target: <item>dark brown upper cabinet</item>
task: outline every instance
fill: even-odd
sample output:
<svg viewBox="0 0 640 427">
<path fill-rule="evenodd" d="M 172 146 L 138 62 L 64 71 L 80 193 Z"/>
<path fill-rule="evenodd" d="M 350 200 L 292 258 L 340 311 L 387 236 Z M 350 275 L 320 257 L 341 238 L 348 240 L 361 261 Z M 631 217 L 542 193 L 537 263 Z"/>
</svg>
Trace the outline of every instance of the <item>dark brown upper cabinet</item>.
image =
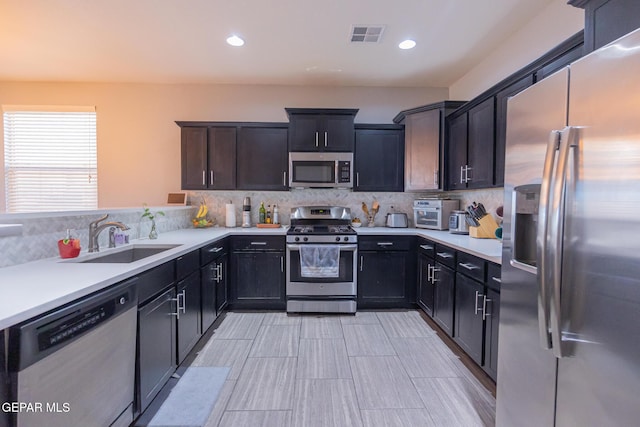
<svg viewBox="0 0 640 427">
<path fill-rule="evenodd" d="M 354 118 L 359 109 L 319 109 L 297 108 L 285 108 L 290 120 L 289 129 L 289 139 L 288 143 L 289 151 L 298 152 L 322 151 L 349 152 L 354 151 Z"/>
<path fill-rule="evenodd" d="M 405 162 L 404 191 L 443 190 L 442 172 L 444 164 L 445 117 L 466 103 L 462 101 L 446 101 L 402 111 L 392 120 L 397 123 L 405 123 Z"/>
<path fill-rule="evenodd" d="M 490 187 L 493 185 L 495 148 L 495 97 L 490 97 L 466 112 L 459 114 L 455 113 L 449 123 L 448 172 L 447 189 L 452 190 Z"/>
<path fill-rule="evenodd" d="M 189 190 L 198 190 L 207 189 L 212 190 L 235 189 L 236 183 L 236 170 L 235 166 L 236 148 L 236 127 L 209 127 L 199 126 L 197 127 L 182 127 L 181 134 L 181 173 L 182 189 Z"/>
<path fill-rule="evenodd" d="M 404 127 L 397 125 L 363 125 L 357 124 L 355 132 L 354 173 L 355 182 L 353 191 L 378 191 L 403 192 L 404 150 Z"/>
<path fill-rule="evenodd" d="M 237 151 L 237 190 L 263 190 L 284 191 L 288 190 L 288 162 L 287 139 L 287 125 L 278 127 L 241 127 L 238 134 Z"/>
<path fill-rule="evenodd" d="M 595 50 L 611 42 L 640 27 L 640 2 L 637 0 L 569 0 L 568 4 L 581 8 L 585 10 L 584 48 L 585 54 Z"/>
</svg>

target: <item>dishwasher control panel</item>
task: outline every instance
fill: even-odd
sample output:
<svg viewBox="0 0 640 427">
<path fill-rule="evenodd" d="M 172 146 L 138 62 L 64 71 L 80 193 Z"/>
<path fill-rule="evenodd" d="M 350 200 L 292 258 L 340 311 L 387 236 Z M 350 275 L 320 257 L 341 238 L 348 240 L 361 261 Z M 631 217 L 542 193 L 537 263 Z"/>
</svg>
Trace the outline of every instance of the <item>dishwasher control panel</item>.
<svg viewBox="0 0 640 427">
<path fill-rule="evenodd" d="M 15 372 L 32 364 L 94 329 L 125 311 L 137 305 L 137 289 L 135 285 L 137 278 L 126 281 L 107 290 L 98 292 L 19 325 L 9 328 L 9 338 L 10 356 L 8 361 L 10 372 Z"/>
</svg>

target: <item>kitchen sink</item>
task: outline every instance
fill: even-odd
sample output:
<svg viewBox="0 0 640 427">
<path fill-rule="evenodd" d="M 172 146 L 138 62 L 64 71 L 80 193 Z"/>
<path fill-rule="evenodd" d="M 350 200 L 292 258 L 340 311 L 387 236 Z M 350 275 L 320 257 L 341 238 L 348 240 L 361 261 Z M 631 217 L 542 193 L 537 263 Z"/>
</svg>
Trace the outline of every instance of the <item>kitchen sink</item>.
<svg viewBox="0 0 640 427">
<path fill-rule="evenodd" d="M 89 258 L 75 260 L 79 263 L 130 263 L 149 257 L 176 247 L 181 245 L 175 244 L 136 244 L 117 251 L 110 251 L 102 255 L 88 255 Z"/>
</svg>

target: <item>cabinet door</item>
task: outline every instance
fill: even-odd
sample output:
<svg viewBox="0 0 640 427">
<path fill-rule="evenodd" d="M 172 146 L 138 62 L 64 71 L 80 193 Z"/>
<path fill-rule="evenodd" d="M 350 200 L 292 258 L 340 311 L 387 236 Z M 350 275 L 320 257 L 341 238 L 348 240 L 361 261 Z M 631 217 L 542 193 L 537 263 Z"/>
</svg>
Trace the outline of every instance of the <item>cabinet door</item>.
<svg viewBox="0 0 640 427">
<path fill-rule="evenodd" d="M 487 188 L 493 186 L 494 168 L 495 124 L 495 98 L 491 97 L 475 107 L 468 111 L 468 132 L 467 163 L 470 169 L 468 175 L 467 188 Z"/>
<path fill-rule="evenodd" d="M 287 175 L 288 167 L 287 128 L 257 127 L 245 127 L 240 129 L 237 144 L 237 188 L 241 190 L 275 190 L 284 191 L 288 189 Z"/>
<path fill-rule="evenodd" d="M 200 325 L 201 321 L 201 299 L 200 276 L 199 271 L 196 271 L 177 284 L 178 293 L 177 297 L 183 309 L 180 310 L 177 322 L 178 342 L 178 364 L 182 362 L 198 340 L 201 335 Z"/>
<path fill-rule="evenodd" d="M 182 189 L 205 189 L 207 186 L 207 133 L 207 127 L 185 127 L 181 129 L 181 185 Z"/>
<path fill-rule="evenodd" d="M 354 159 L 355 167 L 355 182 L 354 191 L 384 191 L 403 192 L 403 175 L 404 153 L 403 132 L 399 130 L 388 130 L 358 129 L 355 133 L 356 142 Z"/>
<path fill-rule="evenodd" d="M 208 142 L 208 156 L 209 172 L 207 177 L 208 181 L 208 188 L 214 190 L 235 189 L 236 185 L 236 128 L 230 127 L 214 127 L 209 129 Z"/>
<path fill-rule="evenodd" d="M 223 310 L 227 307 L 228 303 L 228 257 L 225 253 L 217 262 L 219 273 L 219 279 L 216 284 L 216 292 L 215 296 L 216 300 L 216 315 L 219 316 Z"/>
<path fill-rule="evenodd" d="M 500 187 L 504 185 L 505 152 L 506 142 L 506 132 L 507 104 L 508 98 L 520 92 L 533 84 L 533 74 L 529 75 L 497 93 L 496 98 L 496 129 L 495 152 L 495 185 Z"/>
<path fill-rule="evenodd" d="M 324 143 L 324 134 L 321 135 L 321 116 L 310 114 L 298 114 L 291 116 L 289 130 L 289 151 L 318 151 Z"/>
<path fill-rule="evenodd" d="M 350 152 L 354 150 L 354 117 L 351 115 L 325 115 L 323 118 L 323 129 L 321 129 L 321 150 L 327 151 Z"/>
<path fill-rule="evenodd" d="M 461 175 L 461 169 L 467 165 L 467 131 L 468 115 L 465 113 L 449 120 L 448 124 L 449 128 L 448 136 L 447 161 L 447 170 L 446 174 L 447 178 L 446 182 L 448 190 L 466 189 L 466 183 Z"/>
<path fill-rule="evenodd" d="M 419 306 L 429 315 L 433 317 L 434 295 L 434 285 L 430 278 L 429 271 L 435 264 L 432 258 L 427 257 L 423 254 L 418 254 L 418 280 L 417 301 Z"/>
<path fill-rule="evenodd" d="M 203 334 L 206 332 L 216 319 L 216 302 L 217 278 L 218 276 L 216 266 L 217 268 L 217 262 L 212 262 L 201 268 L 201 298 L 202 302 L 201 313 L 201 321 L 202 323 L 201 330 Z"/>
<path fill-rule="evenodd" d="M 406 302 L 407 295 L 406 291 L 407 275 L 406 260 L 407 252 L 377 251 L 375 252 L 360 252 L 360 265 L 358 277 L 358 308 L 391 308 L 393 304 Z"/>
<path fill-rule="evenodd" d="M 405 191 L 433 190 L 442 188 L 439 181 L 440 167 L 440 120 L 441 112 L 439 108 L 414 114 L 408 115 L 405 120 Z"/>
<path fill-rule="evenodd" d="M 438 324 L 449 336 L 453 336 L 454 314 L 454 306 L 455 274 L 453 270 L 437 262 L 435 265 L 434 306 L 434 319 Z"/>
<path fill-rule="evenodd" d="M 232 287 L 233 293 L 233 304 L 239 308 L 252 308 L 256 309 L 277 308 L 285 308 L 284 252 L 257 252 L 237 252 L 233 253 L 234 276 L 235 286 Z"/>
<path fill-rule="evenodd" d="M 171 288 L 140 308 L 138 312 L 138 358 L 136 366 L 136 414 L 144 411 L 176 369 L 176 346 L 175 309 L 174 301 L 176 294 L 175 287 Z"/>
<path fill-rule="evenodd" d="M 484 292 L 484 284 L 475 281 L 459 273 L 456 278 L 455 307 L 455 332 L 454 339 L 473 360 L 480 366 L 482 362 L 482 358 L 484 333 L 483 328 L 484 324 L 482 311 Z"/>
<path fill-rule="evenodd" d="M 486 312 L 485 317 L 486 321 L 485 330 L 485 339 L 484 362 L 483 368 L 494 380 L 497 380 L 498 341 L 500 309 L 500 293 L 491 289 L 487 289 Z"/>
</svg>

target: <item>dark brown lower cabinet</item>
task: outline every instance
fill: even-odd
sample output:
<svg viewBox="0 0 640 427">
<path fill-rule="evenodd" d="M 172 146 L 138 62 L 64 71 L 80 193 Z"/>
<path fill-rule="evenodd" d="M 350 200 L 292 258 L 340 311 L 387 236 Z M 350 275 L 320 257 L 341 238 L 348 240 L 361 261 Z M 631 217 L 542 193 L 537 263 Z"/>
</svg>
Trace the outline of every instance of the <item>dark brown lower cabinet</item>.
<svg viewBox="0 0 640 427">
<path fill-rule="evenodd" d="M 454 339 L 462 348 L 478 365 L 482 365 L 484 334 L 483 304 L 485 293 L 484 288 L 484 284 L 476 281 L 462 274 L 458 273 L 456 277 L 455 308 L 455 330 Z"/>
<path fill-rule="evenodd" d="M 190 351 L 198 341 L 201 335 L 201 292 L 200 275 L 198 269 L 177 284 L 177 291 L 178 313 L 176 316 L 177 320 L 178 350 L 178 364 L 182 363 Z"/>
<path fill-rule="evenodd" d="M 433 318 L 436 322 L 449 336 L 453 336 L 454 330 L 454 309 L 455 287 L 455 274 L 454 270 L 436 261 L 435 267 L 434 276 L 435 285 L 434 290 L 434 297 Z"/>
<path fill-rule="evenodd" d="M 285 290 L 285 252 L 278 250 L 246 250 L 246 251 L 232 251 L 233 284 L 230 294 L 230 306 L 234 309 L 286 309 Z"/>
</svg>

